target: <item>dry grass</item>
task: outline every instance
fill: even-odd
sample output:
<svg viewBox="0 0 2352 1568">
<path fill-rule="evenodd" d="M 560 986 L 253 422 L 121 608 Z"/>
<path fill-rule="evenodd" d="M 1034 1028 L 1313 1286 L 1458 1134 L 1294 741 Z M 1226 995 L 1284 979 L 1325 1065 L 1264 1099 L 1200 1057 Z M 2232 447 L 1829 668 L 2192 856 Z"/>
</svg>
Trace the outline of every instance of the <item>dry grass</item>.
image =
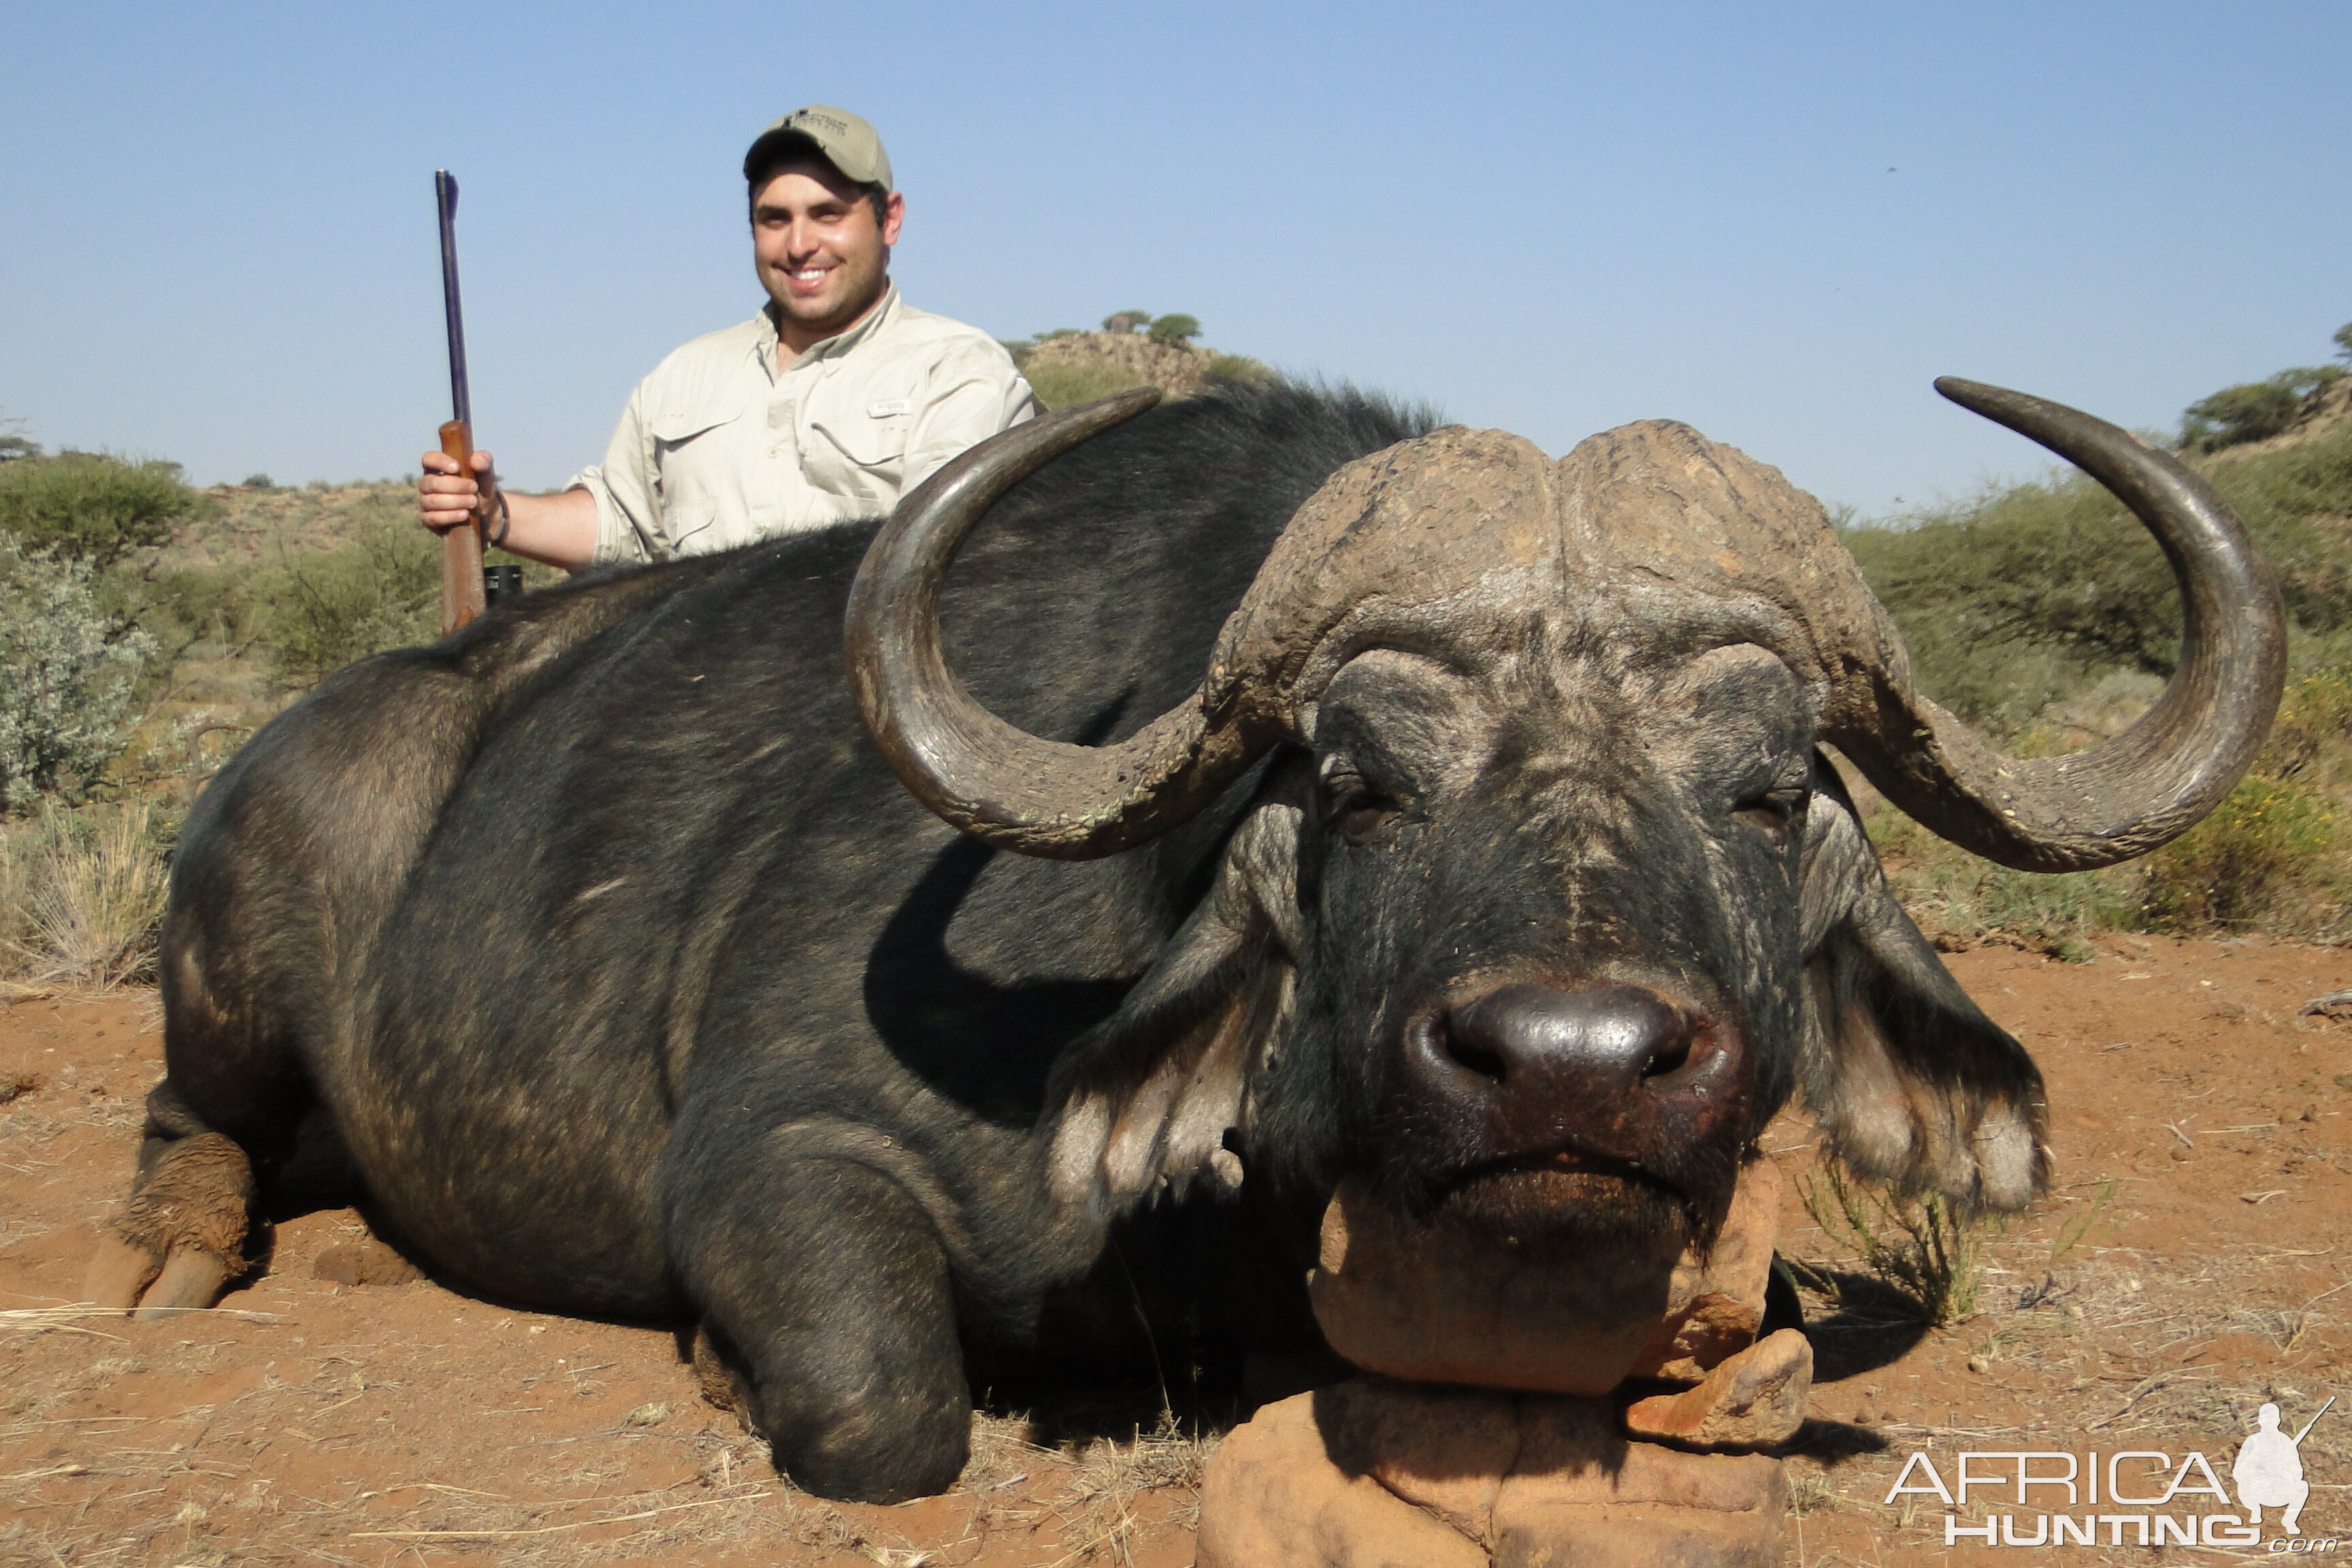
<svg viewBox="0 0 2352 1568">
<path fill-rule="evenodd" d="M 8 829 L 0 838 L 0 908 L 5 910 L 6 957 L 18 984 L 104 992 L 152 979 L 154 931 L 164 905 L 166 872 L 155 841 L 160 821 L 145 800 L 68 812 L 53 810 Z"/>
<path fill-rule="evenodd" d="M 1171 1410 L 1162 1409 L 1158 1424 L 1149 1433 L 1138 1428 L 1130 1441 L 1098 1440 L 1077 1452 L 1068 1499 L 1060 1510 L 1066 1538 L 1073 1542 L 1068 1563 L 1101 1558 L 1123 1567 L 1131 1562 L 1130 1541 L 1142 1522 L 1136 1510 L 1140 1499 L 1153 1492 L 1172 1491 L 1181 1494 L 1180 1525 L 1190 1530 L 1197 1524 L 1198 1493 L 1208 1457 L 1217 1439 L 1180 1420 Z"/>
</svg>

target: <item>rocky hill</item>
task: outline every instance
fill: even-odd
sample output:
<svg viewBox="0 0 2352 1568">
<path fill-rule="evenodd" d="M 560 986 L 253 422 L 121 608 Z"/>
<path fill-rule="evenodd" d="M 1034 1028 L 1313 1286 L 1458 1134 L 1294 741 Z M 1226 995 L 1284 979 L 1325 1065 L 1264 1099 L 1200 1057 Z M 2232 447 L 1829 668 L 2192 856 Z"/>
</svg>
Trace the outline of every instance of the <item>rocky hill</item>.
<svg viewBox="0 0 2352 1568">
<path fill-rule="evenodd" d="M 1007 345 L 1042 403 L 1050 408 L 1068 406 L 1138 386 L 1157 386 L 1172 398 L 1197 395 L 1216 380 L 1256 382 L 1271 379 L 1275 373 L 1261 361 L 1186 342 L 1157 341 L 1140 332 L 1118 331 L 1065 331 Z"/>
</svg>

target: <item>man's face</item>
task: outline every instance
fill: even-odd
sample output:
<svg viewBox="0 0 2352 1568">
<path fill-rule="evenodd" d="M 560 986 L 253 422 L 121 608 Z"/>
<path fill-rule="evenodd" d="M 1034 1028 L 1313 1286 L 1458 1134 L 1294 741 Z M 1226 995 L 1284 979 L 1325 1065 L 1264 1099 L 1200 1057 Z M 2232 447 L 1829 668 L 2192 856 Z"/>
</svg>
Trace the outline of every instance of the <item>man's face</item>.
<svg viewBox="0 0 2352 1568">
<path fill-rule="evenodd" d="M 823 161 L 812 159 L 781 165 L 753 198 L 751 216 L 757 268 L 761 283 L 777 306 L 786 343 L 796 350 L 848 328 L 874 304 L 883 291 L 889 247 L 898 238 L 904 200 L 895 192 L 888 198 L 886 219 L 878 224 L 866 194 Z"/>
</svg>

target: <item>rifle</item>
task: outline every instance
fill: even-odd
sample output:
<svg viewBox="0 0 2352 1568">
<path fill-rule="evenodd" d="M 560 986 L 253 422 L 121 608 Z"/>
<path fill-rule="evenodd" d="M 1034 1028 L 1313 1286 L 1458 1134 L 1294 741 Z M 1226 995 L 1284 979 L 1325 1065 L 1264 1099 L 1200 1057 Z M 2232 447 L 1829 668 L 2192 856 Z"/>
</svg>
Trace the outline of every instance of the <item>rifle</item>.
<svg viewBox="0 0 2352 1568">
<path fill-rule="evenodd" d="M 470 476 L 472 453 L 470 404 L 453 221 L 458 199 L 457 181 L 448 171 L 436 171 L 435 177 L 438 214 L 447 346 L 454 417 L 438 427 L 442 452 L 457 460 L 459 474 Z M 450 530 L 443 536 L 441 629 L 446 636 L 480 616 L 487 605 L 520 593 L 520 568 L 512 565 L 484 566 L 483 552 L 487 513 L 479 508 L 471 522 Z"/>
</svg>

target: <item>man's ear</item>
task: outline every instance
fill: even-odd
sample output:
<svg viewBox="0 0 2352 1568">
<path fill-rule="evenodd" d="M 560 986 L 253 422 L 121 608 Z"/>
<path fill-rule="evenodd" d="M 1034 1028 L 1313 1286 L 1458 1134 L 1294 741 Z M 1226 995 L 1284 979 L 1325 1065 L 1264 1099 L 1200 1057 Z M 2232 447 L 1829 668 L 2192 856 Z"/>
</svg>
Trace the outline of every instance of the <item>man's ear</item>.
<svg viewBox="0 0 2352 1568">
<path fill-rule="evenodd" d="M 880 231 L 881 242 L 886 246 L 894 246 L 898 241 L 904 219 L 905 205 L 903 195 L 895 190 L 888 193 L 886 198 Z"/>
<path fill-rule="evenodd" d="M 2049 1178 L 2045 1099 L 2041 1074 L 2021 1045 L 1983 1014 L 1959 986 L 1892 894 L 1850 798 L 1826 759 L 1816 758 L 1816 794 L 1809 809 L 1802 892 L 1806 954 L 1806 1022 L 1799 1072 L 1800 1092 L 1836 1154 L 1857 1173 L 1910 1192 L 1937 1192 L 1965 1205 L 2021 1209 L 2043 1190 Z"/>
</svg>

